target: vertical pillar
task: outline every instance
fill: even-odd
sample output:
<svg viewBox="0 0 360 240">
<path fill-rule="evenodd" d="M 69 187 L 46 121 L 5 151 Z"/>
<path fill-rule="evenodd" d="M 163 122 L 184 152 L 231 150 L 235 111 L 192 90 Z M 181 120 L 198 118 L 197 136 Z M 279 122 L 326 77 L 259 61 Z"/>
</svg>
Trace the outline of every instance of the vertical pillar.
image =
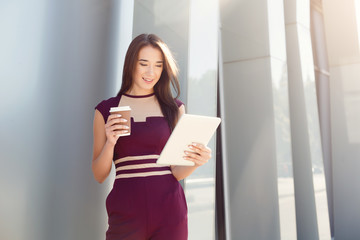
<svg viewBox="0 0 360 240">
<path fill-rule="evenodd" d="M 226 145 L 222 151 L 226 151 L 227 159 L 226 167 L 228 187 L 227 196 L 229 200 L 229 215 L 232 239 L 280 239 L 281 235 L 280 226 L 277 169 L 279 154 L 278 150 L 283 147 L 289 150 L 290 146 L 283 142 L 277 140 L 279 126 L 276 121 L 278 99 L 274 98 L 274 94 L 278 94 L 275 89 L 286 81 L 286 68 L 285 33 L 283 15 L 283 2 L 262 0 L 250 1 L 223 0 L 220 7 L 221 23 L 223 79 L 221 96 L 224 100 L 224 117 Z M 285 127 L 285 131 L 289 132 L 289 127 Z M 280 146 L 276 144 L 285 144 Z"/>
<path fill-rule="evenodd" d="M 322 5 L 320 0 L 311 0 L 311 33 L 313 50 L 316 85 L 317 97 L 319 113 L 319 117 L 324 165 L 324 170 L 326 181 L 326 185 L 329 213 L 331 236 L 334 237 L 334 225 L 333 202 L 333 175 L 331 143 L 331 128 L 330 95 L 330 86 L 328 58 L 325 35 L 325 31 L 323 14 Z"/>
<path fill-rule="evenodd" d="M 94 3 L 94 1 L 46 1 L 42 0 L 30 1 L 15 0 L 10 2 L 1 2 L 0 25 L 2 36 L 0 47 L 1 56 L 0 85 L 0 105 L 3 112 L 0 122 L 0 135 L 2 170 L 0 176 L 2 194 L 0 208 L 1 216 L 0 239 L 27 240 L 48 239 L 56 240 L 69 239 L 103 239 L 107 225 L 105 203 L 106 194 L 103 187 L 94 180 L 91 170 L 92 126 L 95 105 L 110 94 L 106 90 L 110 84 L 104 73 L 108 72 L 108 29 L 111 6 L 107 1 Z"/>
<path fill-rule="evenodd" d="M 116 72 L 113 78 L 115 80 L 114 95 L 118 92 L 121 86 L 122 82 L 122 78 L 124 61 L 127 50 L 133 38 L 132 32 L 133 32 L 134 5 L 134 0 L 129 0 L 125 1 L 114 1 L 115 12 L 114 17 L 115 21 L 114 26 L 114 30 L 115 34 L 114 43 L 115 55 L 113 57 L 116 67 L 114 68 Z"/>
<path fill-rule="evenodd" d="M 46 37 L 43 44 L 44 52 L 42 59 L 41 79 L 38 85 L 41 90 L 42 106 L 35 106 L 45 113 L 43 126 L 35 130 L 33 136 L 38 136 L 46 142 L 38 151 L 43 152 L 42 165 L 38 170 L 44 173 L 44 178 L 40 180 L 44 186 L 40 195 L 35 194 L 42 203 L 40 207 L 41 211 L 33 213 L 32 225 L 37 222 L 37 218 L 42 217 L 42 239 L 103 239 L 107 226 L 107 218 L 105 206 L 105 200 L 108 192 L 104 184 L 100 185 L 95 181 L 91 170 L 92 148 L 93 135 L 92 130 L 95 105 L 102 100 L 113 96 L 113 81 L 107 73 L 113 72 L 108 53 L 111 49 L 108 37 L 111 33 L 110 28 L 105 28 L 111 21 L 112 5 L 107 2 L 102 2 L 97 5 L 79 0 L 74 1 L 53 1 L 47 3 L 46 15 Z"/>
<path fill-rule="evenodd" d="M 288 66 L 291 131 L 294 171 L 295 197 L 296 207 L 297 235 L 299 240 L 322 239 L 330 239 L 330 234 L 328 212 L 326 196 L 325 179 L 323 172 L 323 163 L 316 96 L 314 69 L 310 31 L 310 1 L 298 0 L 293 0 L 289 1 L 284 1 L 285 5 L 286 37 Z M 320 174 L 313 174 L 313 170 L 321 172 Z"/>
<path fill-rule="evenodd" d="M 360 199 L 360 160 L 360 110 L 359 106 L 360 100 L 360 46 L 359 42 L 360 10 L 359 1 L 355 0 L 333 0 L 331 1 L 323 1 L 323 12 L 330 73 L 330 100 L 332 147 L 333 185 L 334 229 L 335 239 L 342 239 L 347 240 L 360 238 L 360 209 L 359 205 Z"/>
<path fill-rule="evenodd" d="M 187 84 L 187 112 L 191 114 L 196 114 L 210 116 L 217 116 L 217 82 L 218 70 L 218 14 L 218 0 L 192 0 L 189 5 L 190 7 L 189 12 L 190 16 L 189 23 L 188 73 Z M 213 151 L 212 158 L 207 164 L 199 168 L 191 175 L 185 179 L 185 191 L 188 202 L 189 239 L 204 240 L 211 239 L 215 239 L 215 176 L 216 136 L 214 136 L 208 145 Z M 206 5 L 206 10 L 203 9 Z"/>
<path fill-rule="evenodd" d="M 41 78 L 44 63 L 43 54 L 46 36 L 47 10 L 47 2 L 43 0 L 28 2 L 14 0 L 10 2 L 2 2 L 0 13 L 0 26 L 2 38 L 0 46 L 0 61 L 1 65 L 0 76 L 0 107 L 2 111 L 0 122 L 0 139 L 1 163 L 0 186 L 3 192 L 0 202 L 1 219 L 0 224 L 0 239 L 26 240 L 44 239 L 44 202 L 43 196 L 46 176 L 44 165 L 44 153 L 43 146 L 47 143 L 43 136 L 47 134 L 43 128 L 47 115 L 42 106 L 44 99 Z"/>
</svg>

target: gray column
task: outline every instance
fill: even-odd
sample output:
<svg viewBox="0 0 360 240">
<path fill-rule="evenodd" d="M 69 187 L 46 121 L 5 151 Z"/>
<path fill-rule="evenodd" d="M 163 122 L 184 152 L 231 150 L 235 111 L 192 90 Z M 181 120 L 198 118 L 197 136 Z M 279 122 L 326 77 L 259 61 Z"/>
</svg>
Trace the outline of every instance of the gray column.
<svg viewBox="0 0 360 240">
<path fill-rule="evenodd" d="M 330 239 L 330 234 L 325 182 L 325 178 L 323 172 L 323 163 L 317 106 L 315 82 L 310 31 L 310 1 L 298 0 L 284 1 L 285 5 L 287 50 L 288 64 L 289 86 L 290 112 L 291 128 L 292 148 L 294 167 L 295 195 L 296 209 L 297 235 L 299 240 L 326 239 Z M 313 169 L 320 172 L 319 174 L 313 174 Z"/>
<path fill-rule="evenodd" d="M 326 180 L 326 186 L 328 203 L 331 234 L 332 238 L 334 235 L 334 227 L 333 204 L 333 172 L 332 164 L 331 135 L 330 91 L 330 87 L 328 58 L 325 34 L 322 6 L 320 1 L 315 2 L 311 0 L 311 32 L 314 60 L 316 87 L 317 98 L 318 102 L 320 127 L 324 164 L 324 169 Z"/>
<path fill-rule="evenodd" d="M 197 0 L 195 1 L 190 1 L 190 5 L 189 13 L 190 17 L 189 22 L 189 36 L 187 88 L 187 113 L 192 114 L 211 116 L 217 116 L 217 93 L 218 61 L 218 17 L 219 13 L 218 4 L 218 0 Z M 207 164 L 199 168 L 191 175 L 185 179 L 185 190 L 188 206 L 189 240 L 203 240 L 216 239 L 215 232 L 215 170 L 216 148 L 216 133 L 208 145 L 213 151 L 212 157 Z M 206 6 L 206 10 L 204 12 L 204 6 Z"/>
<path fill-rule="evenodd" d="M 4 191 L 1 198 L 1 222 L 0 239 L 28 240 L 51 239 L 55 240 L 72 239 L 104 239 L 107 222 L 105 206 L 106 186 L 100 185 L 94 180 L 91 170 L 92 148 L 92 124 L 95 106 L 100 100 L 110 97 L 110 89 L 113 82 L 107 73 L 112 70 L 109 66 L 109 39 L 111 32 L 109 27 L 112 10 L 111 1 L 83 1 L 79 0 L 55 1 L 20 1 L 2 2 L 0 18 L 2 37 L 0 48 L 1 74 L 1 132 L 0 136 L 1 148 L 1 187 Z"/>
<path fill-rule="evenodd" d="M 360 75 L 359 26 L 359 2 L 352 0 L 343 1 L 339 0 L 333 0 L 331 1 L 323 1 L 323 10 L 326 40 L 328 52 L 328 58 L 330 70 L 330 101 L 332 146 L 333 187 L 334 227 L 335 239 L 347 240 L 358 239 L 360 235 L 360 185 L 360 124 L 360 83 L 359 79 Z"/>
<path fill-rule="evenodd" d="M 284 83 L 287 91 L 286 80 L 286 63 L 284 26 L 282 1 L 272 1 L 270 5 L 267 1 L 260 0 L 254 1 L 243 1 L 229 0 L 221 2 L 220 12 L 221 18 L 221 29 L 223 76 L 221 99 L 224 98 L 224 117 L 226 144 L 223 149 L 226 153 L 227 178 L 225 182 L 229 183 L 226 194 L 229 201 L 229 214 L 231 233 L 231 239 L 280 239 L 281 235 L 280 226 L 277 166 L 279 155 L 277 144 L 283 141 L 277 141 L 277 137 L 281 138 L 277 131 L 276 115 L 277 100 L 274 96 L 278 86 Z M 282 146 L 289 150 L 290 146 L 284 142 Z M 290 128 L 285 126 L 288 132 Z"/>
</svg>

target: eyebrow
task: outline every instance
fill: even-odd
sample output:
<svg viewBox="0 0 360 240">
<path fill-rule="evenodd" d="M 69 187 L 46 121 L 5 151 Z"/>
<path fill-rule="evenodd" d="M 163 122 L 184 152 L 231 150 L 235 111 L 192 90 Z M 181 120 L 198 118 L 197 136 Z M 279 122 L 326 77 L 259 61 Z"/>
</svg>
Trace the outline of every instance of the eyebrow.
<svg viewBox="0 0 360 240">
<path fill-rule="evenodd" d="M 139 59 L 139 61 L 150 62 L 148 60 L 144 59 Z M 163 61 L 156 61 L 156 63 L 163 63 Z"/>
</svg>

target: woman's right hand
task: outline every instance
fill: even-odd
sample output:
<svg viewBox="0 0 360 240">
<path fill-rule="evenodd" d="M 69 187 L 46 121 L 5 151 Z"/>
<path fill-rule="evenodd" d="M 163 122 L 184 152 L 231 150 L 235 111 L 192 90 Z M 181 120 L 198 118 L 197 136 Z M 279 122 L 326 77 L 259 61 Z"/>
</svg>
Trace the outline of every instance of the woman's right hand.
<svg viewBox="0 0 360 240">
<path fill-rule="evenodd" d="M 107 140 L 108 142 L 114 146 L 120 136 L 118 135 L 128 133 L 129 129 L 126 125 L 120 123 L 126 123 L 127 121 L 126 119 L 121 117 L 121 115 L 117 114 L 110 114 L 105 125 L 105 129 Z"/>
</svg>

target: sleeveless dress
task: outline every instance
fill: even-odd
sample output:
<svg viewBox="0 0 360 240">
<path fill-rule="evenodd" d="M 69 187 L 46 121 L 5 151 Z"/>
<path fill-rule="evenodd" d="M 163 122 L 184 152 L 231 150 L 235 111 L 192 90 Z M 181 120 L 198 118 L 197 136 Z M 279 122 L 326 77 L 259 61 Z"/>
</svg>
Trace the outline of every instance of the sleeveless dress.
<svg viewBox="0 0 360 240">
<path fill-rule="evenodd" d="M 135 96 L 124 94 L 101 102 L 94 108 L 100 111 L 106 123 L 110 108 L 120 106 L 131 106 L 131 135 L 120 137 L 115 146 L 113 159 L 116 170 L 116 175 L 113 187 L 106 200 L 106 205 L 109 226 L 105 236 L 107 240 L 181 240 L 186 240 L 188 235 L 187 222 L 187 205 L 182 187 L 172 174 L 170 166 L 157 165 L 156 162 L 171 133 L 170 128 L 162 113 L 158 102 L 154 94 Z M 175 100 L 179 107 L 183 104 L 180 100 Z"/>
</svg>

